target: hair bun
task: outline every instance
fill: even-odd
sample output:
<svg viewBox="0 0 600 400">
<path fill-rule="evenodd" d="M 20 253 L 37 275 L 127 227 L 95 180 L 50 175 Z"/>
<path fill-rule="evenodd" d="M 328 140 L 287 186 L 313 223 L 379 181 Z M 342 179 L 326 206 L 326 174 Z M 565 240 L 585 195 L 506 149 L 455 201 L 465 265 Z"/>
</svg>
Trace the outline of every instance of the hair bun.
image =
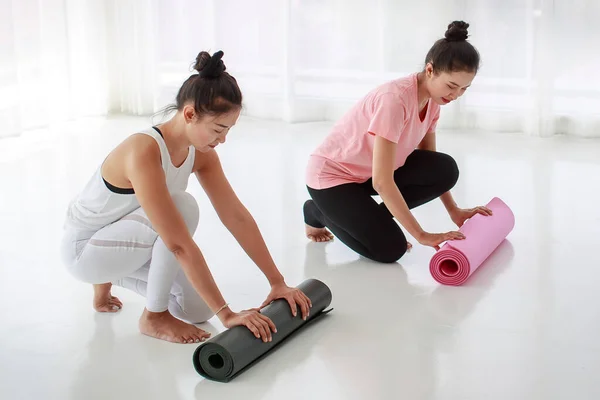
<svg viewBox="0 0 600 400">
<path fill-rule="evenodd" d="M 454 21 L 448 25 L 448 29 L 445 33 L 445 37 L 447 41 L 465 41 L 468 36 L 468 30 L 469 24 L 463 21 Z"/>
<path fill-rule="evenodd" d="M 224 53 L 223 51 L 218 51 L 211 56 L 205 51 L 203 51 L 198 54 L 194 68 L 196 70 L 199 72 L 200 77 L 210 79 L 214 79 L 219 77 L 226 69 L 226 68 L 222 60 Z"/>
</svg>

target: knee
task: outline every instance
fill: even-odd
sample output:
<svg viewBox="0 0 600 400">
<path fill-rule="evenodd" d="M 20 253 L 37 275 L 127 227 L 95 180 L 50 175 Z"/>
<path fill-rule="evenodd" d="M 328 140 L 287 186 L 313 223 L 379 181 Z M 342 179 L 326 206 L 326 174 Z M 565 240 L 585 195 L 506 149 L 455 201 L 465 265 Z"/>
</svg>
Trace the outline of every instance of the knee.
<svg viewBox="0 0 600 400">
<path fill-rule="evenodd" d="M 407 244 L 406 240 L 403 236 L 400 240 L 394 241 L 390 241 L 386 243 L 382 243 L 373 250 L 370 258 L 374 261 L 381 263 L 395 263 L 406 253 L 407 249 Z"/>
<path fill-rule="evenodd" d="M 188 322 L 194 324 L 198 324 L 206 322 L 214 316 L 214 313 L 206 306 L 196 310 L 192 310 L 188 313 L 186 313 Z"/>
<path fill-rule="evenodd" d="M 443 182 L 446 192 L 455 186 L 459 178 L 459 169 L 457 164 L 454 158 L 448 154 L 442 153 L 438 153 L 440 157 L 440 170 L 442 174 L 443 178 Z"/>
<path fill-rule="evenodd" d="M 398 261 L 406 252 L 406 245 L 400 245 L 393 248 L 387 249 L 374 253 L 372 260 L 381 263 L 394 263 Z"/>
<path fill-rule="evenodd" d="M 207 321 L 213 317 L 215 313 L 202 301 L 198 301 L 191 304 L 185 304 L 179 305 L 175 307 L 169 307 L 171 314 L 180 319 L 188 323 L 193 324 L 199 324 Z"/>
<path fill-rule="evenodd" d="M 191 234 L 196 231 L 199 221 L 199 208 L 196 199 L 190 194 L 186 192 L 180 192 L 172 194 L 173 200 L 177 208 L 181 214 Z"/>
</svg>

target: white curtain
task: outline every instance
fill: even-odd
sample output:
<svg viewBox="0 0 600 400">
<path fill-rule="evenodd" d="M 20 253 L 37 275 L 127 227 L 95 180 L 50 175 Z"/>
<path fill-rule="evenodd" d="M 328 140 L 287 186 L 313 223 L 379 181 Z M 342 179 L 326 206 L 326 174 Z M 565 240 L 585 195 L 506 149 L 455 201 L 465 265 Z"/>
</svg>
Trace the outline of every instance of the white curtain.
<svg viewBox="0 0 600 400">
<path fill-rule="evenodd" d="M 600 137 L 600 80 L 596 75 L 600 62 L 597 49 L 600 36 L 600 1 L 592 0 L 432 0 L 425 2 L 397 0 L 0 0 L 0 115 L 5 123 L 0 136 L 64 119 L 110 112 L 149 115 L 172 102 L 199 50 L 224 50 L 227 68 L 239 80 L 245 97 L 244 114 L 293 122 L 335 120 L 368 90 L 383 82 L 421 69 L 428 49 L 453 19 L 470 22 L 471 41 L 480 51 L 483 65 L 472 87 L 460 101 L 444 108 L 439 127 L 460 130 L 475 129 L 541 136 L 564 134 L 585 137 Z"/>
<path fill-rule="evenodd" d="M 105 6 L 102 0 L 0 0 L 0 122 L 0 137 L 13 136 L 30 129 L 45 127 L 53 123 L 80 117 L 106 114 L 108 97 L 106 69 L 107 63 L 105 33 Z"/>
</svg>

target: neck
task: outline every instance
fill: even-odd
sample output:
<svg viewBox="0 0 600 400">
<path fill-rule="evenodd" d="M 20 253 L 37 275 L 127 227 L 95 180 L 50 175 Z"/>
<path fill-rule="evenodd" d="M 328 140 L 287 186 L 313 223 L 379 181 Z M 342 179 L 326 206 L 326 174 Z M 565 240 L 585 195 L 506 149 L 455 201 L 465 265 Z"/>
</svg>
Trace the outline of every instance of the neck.
<svg viewBox="0 0 600 400">
<path fill-rule="evenodd" d="M 419 109 L 420 109 L 426 104 L 430 97 L 427 87 L 425 76 L 424 72 L 420 72 L 417 76 L 418 96 Z"/>
<path fill-rule="evenodd" d="M 185 132 L 185 122 L 181 113 L 178 112 L 174 117 L 165 123 L 160 125 L 161 131 L 163 134 L 166 145 L 173 154 L 188 148 L 191 144 L 187 138 Z"/>
</svg>

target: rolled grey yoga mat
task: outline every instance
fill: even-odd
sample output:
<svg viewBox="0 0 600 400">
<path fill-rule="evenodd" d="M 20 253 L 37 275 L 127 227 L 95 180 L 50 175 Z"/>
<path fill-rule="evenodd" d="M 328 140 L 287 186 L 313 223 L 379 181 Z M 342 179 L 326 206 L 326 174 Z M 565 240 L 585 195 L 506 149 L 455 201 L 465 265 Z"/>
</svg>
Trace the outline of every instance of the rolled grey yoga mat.
<svg viewBox="0 0 600 400">
<path fill-rule="evenodd" d="M 236 326 L 217 335 L 199 346 L 193 354 L 193 364 L 197 372 L 202 376 L 213 381 L 228 382 L 238 376 L 268 354 L 276 347 L 306 326 L 330 312 L 332 309 L 325 310 L 330 304 L 332 300 L 332 294 L 327 284 L 315 279 L 309 279 L 296 286 L 311 300 L 312 304 L 309 317 L 304 322 L 299 306 L 296 318 L 292 314 L 289 303 L 283 299 L 279 299 L 262 309 L 261 313 L 270 318 L 277 328 L 277 332 L 272 334 L 272 342 L 265 342 L 258 338 L 245 326 Z"/>
</svg>

